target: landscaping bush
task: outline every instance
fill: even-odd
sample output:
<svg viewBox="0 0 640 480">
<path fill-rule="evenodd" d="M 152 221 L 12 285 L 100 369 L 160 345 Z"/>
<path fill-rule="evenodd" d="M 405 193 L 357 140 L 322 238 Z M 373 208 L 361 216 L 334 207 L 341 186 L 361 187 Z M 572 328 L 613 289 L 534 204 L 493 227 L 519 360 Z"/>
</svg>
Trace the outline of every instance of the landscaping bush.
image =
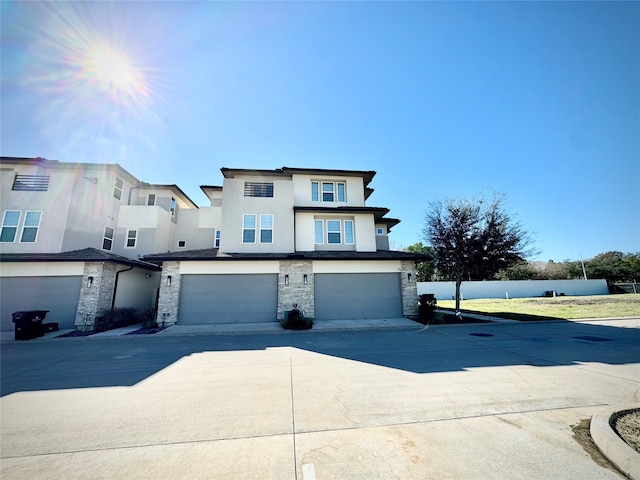
<svg viewBox="0 0 640 480">
<path fill-rule="evenodd" d="M 142 329 L 152 329 L 157 328 L 158 325 L 156 319 L 157 314 L 156 309 L 151 307 L 146 308 L 142 309 L 138 312 L 137 317 L 139 323 L 142 323 Z"/>
<path fill-rule="evenodd" d="M 302 311 L 298 308 L 298 304 L 293 304 L 293 309 L 286 312 L 284 318 L 279 321 L 284 329 L 298 330 L 302 330 L 311 329 L 313 324 L 313 318 L 305 318 Z"/>
<path fill-rule="evenodd" d="M 115 309 L 106 310 L 100 313 L 95 319 L 94 330 L 98 332 L 101 332 L 127 326 L 138 322 L 135 309 L 127 308 L 113 308 Z"/>
</svg>

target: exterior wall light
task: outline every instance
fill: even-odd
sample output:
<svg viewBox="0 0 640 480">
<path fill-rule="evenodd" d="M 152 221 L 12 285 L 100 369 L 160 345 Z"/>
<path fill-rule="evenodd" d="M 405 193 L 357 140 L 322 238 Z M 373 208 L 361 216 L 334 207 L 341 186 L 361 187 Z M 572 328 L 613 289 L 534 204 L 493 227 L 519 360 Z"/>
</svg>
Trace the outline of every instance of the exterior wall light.
<svg viewBox="0 0 640 480">
<path fill-rule="evenodd" d="M 289 276 L 287 273 L 284 278 L 284 281 L 285 285 L 289 285 Z"/>
<path fill-rule="evenodd" d="M 411 273 L 406 274 L 408 275 L 408 283 L 411 283 Z"/>
<path fill-rule="evenodd" d="M 172 277 L 173 276 L 169 275 L 168 274 L 166 284 L 167 286 L 171 286 L 172 281 Z"/>
<path fill-rule="evenodd" d="M 305 274 L 303 276 L 303 284 L 306 285 L 308 284 L 308 276 L 309 275 Z"/>
<path fill-rule="evenodd" d="M 93 284 L 94 278 L 93 276 L 89 276 L 87 279 L 87 283 L 86 287 L 89 288 L 91 288 Z"/>
</svg>

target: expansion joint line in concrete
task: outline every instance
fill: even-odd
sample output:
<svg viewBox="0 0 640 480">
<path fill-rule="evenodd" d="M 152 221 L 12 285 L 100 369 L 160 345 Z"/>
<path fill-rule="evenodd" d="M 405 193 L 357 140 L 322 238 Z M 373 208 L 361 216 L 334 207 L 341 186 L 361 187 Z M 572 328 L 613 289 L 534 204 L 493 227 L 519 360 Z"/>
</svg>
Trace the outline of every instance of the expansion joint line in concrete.
<svg viewBox="0 0 640 480">
<path fill-rule="evenodd" d="M 290 380 L 291 406 L 292 428 L 293 452 L 294 474 L 294 478 L 298 478 L 297 469 L 297 462 L 296 439 L 295 414 L 294 392 L 292 360 L 292 349 L 293 351 L 291 333 L 289 333 L 289 358 Z"/>
<path fill-rule="evenodd" d="M 345 431 L 352 431 L 376 428 L 399 427 L 424 424 L 454 421 L 507 416 L 509 415 L 528 414 L 553 411 L 571 410 L 576 409 L 602 407 L 609 404 L 599 404 L 577 405 L 559 407 L 534 409 L 526 410 L 514 411 L 496 412 L 488 414 L 483 414 L 455 417 L 447 417 L 424 420 L 420 420 L 405 422 L 396 422 L 364 425 L 327 429 L 322 429 L 306 430 L 298 433 L 309 434 Z"/>
</svg>

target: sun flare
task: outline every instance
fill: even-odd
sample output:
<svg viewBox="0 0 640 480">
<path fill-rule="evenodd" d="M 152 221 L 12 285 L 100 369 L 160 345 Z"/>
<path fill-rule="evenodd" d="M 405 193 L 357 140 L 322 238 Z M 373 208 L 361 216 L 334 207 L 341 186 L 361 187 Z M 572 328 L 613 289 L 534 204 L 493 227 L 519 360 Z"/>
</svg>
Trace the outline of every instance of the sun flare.
<svg viewBox="0 0 640 480">
<path fill-rule="evenodd" d="M 142 74 L 136 70 L 127 56 L 122 53 L 107 47 L 101 47 L 90 50 L 84 66 L 87 77 L 106 90 L 115 89 L 130 95 L 139 95 L 145 93 L 144 80 Z"/>
</svg>

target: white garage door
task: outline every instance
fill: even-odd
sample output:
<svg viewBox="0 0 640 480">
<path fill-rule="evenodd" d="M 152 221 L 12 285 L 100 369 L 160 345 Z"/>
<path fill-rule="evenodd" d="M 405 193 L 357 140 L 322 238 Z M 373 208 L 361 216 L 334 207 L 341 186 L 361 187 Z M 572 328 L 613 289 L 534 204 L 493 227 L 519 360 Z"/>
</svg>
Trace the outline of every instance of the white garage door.
<svg viewBox="0 0 640 480">
<path fill-rule="evenodd" d="M 357 274 L 318 274 L 314 275 L 315 289 L 315 318 L 322 320 L 349 319 L 380 318 L 402 318 L 402 299 L 399 273 L 359 273 Z"/>
<path fill-rule="evenodd" d="M 240 323 L 256 323 L 277 321 L 277 274 L 217 275 L 188 275 L 181 276 L 181 290 L 178 324 L 217 324 Z"/>
</svg>

